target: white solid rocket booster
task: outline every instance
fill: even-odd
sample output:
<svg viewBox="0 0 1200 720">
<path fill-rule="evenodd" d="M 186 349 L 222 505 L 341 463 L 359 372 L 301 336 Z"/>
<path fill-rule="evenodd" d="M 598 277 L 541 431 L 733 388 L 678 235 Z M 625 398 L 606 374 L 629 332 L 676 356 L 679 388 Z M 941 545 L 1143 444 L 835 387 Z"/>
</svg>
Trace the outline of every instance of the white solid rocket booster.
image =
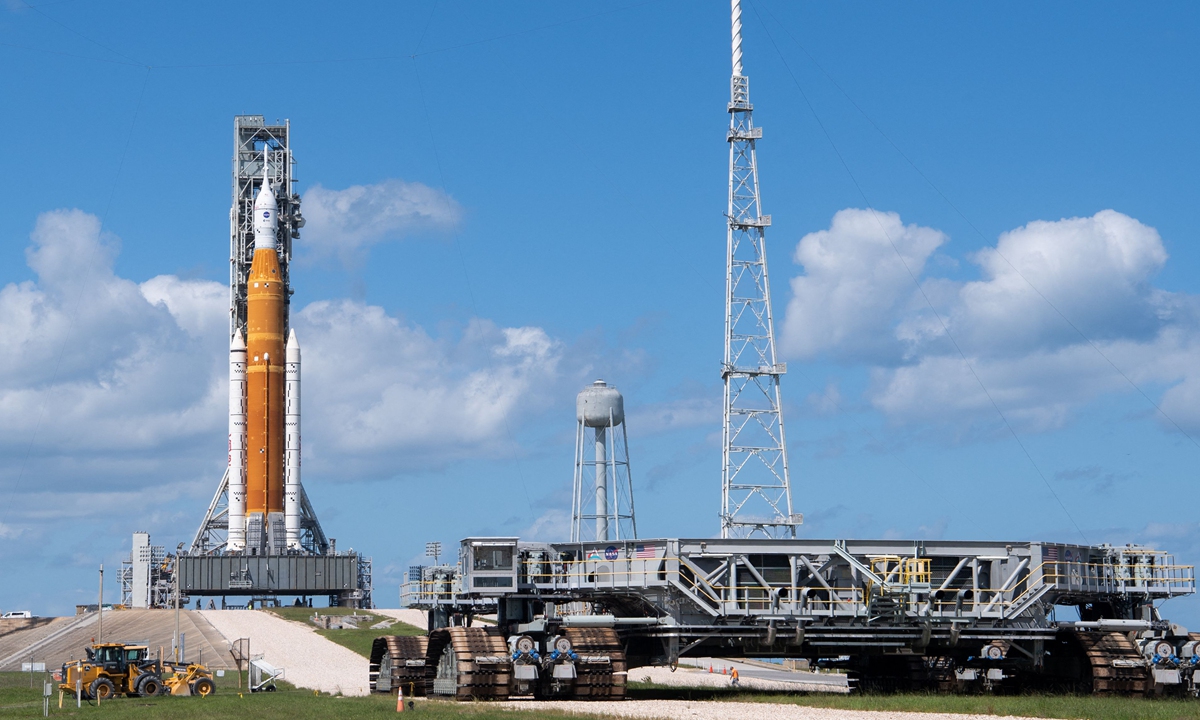
<svg viewBox="0 0 1200 720">
<path fill-rule="evenodd" d="M 301 550 L 301 482 L 300 387 L 301 353 L 295 331 L 291 328 L 285 348 L 285 474 L 284 499 L 286 542 L 288 550 Z"/>
<path fill-rule="evenodd" d="M 229 438 L 228 491 L 228 524 L 227 549 L 231 551 L 242 551 L 245 547 L 246 476 L 245 478 L 247 430 L 246 384 L 247 380 L 246 372 L 247 350 L 242 334 L 239 330 L 231 342 L 230 351 Z"/>
</svg>

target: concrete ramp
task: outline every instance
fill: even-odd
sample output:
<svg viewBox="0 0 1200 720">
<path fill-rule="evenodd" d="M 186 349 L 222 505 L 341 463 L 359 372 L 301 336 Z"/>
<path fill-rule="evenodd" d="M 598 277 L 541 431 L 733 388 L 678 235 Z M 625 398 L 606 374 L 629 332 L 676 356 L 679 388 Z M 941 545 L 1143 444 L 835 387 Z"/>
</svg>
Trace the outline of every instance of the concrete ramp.
<svg viewBox="0 0 1200 720">
<path fill-rule="evenodd" d="M 261 658 L 271 665 L 285 670 L 285 680 L 299 687 L 335 694 L 352 695 L 367 695 L 369 691 L 369 659 L 362 656 L 317 634 L 314 628 L 302 623 L 289 621 L 267 611 L 253 610 L 203 610 L 198 612 L 230 642 L 243 638 L 250 638 L 249 653 L 251 658 Z"/>
<path fill-rule="evenodd" d="M 16 632 L 20 632 L 46 626 L 58 622 L 67 620 L 67 618 L 45 617 L 35 617 L 33 618 L 14 618 L 0 619 L 0 638 Z"/>
<path fill-rule="evenodd" d="M 423 630 L 427 629 L 427 614 L 425 610 L 409 609 L 386 609 L 377 608 L 367 611 L 375 614 L 384 616 L 395 619 Z"/>
<path fill-rule="evenodd" d="M 97 612 L 66 618 L 56 618 L 51 622 L 20 629 L 0 635 L 0 671 L 20 670 L 21 662 L 45 662 L 48 668 L 57 667 L 68 661 L 85 658 L 85 650 L 93 641 L 99 629 Z M 175 610 L 139 610 L 131 609 L 106 611 L 103 618 L 103 639 L 107 641 L 144 643 L 150 646 L 152 656 L 157 656 L 160 647 L 165 655 L 169 656 L 175 627 Z M 195 611 L 179 611 L 179 627 L 185 638 L 184 650 L 188 661 L 202 661 L 212 669 L 230 669 L 234 667 L 225 638 Z"/>
</svg>

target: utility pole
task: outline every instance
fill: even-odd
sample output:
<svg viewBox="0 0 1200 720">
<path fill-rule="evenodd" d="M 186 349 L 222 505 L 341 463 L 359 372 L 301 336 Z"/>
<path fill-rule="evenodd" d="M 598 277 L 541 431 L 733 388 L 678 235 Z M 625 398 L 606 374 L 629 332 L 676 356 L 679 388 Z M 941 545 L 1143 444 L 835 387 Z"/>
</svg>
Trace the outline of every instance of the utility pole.
<svg viewBox="0 0 1200 720">
<path fill-rule="evenodd" d="M 103 564 L 100 564 L 99 571 L 98 615 L 98 619 L 97 642 L 103 642 L 103 587 L 104 573 Z"/>
<path fill-rule="evenodd" d="M 747 537 L 794 538 L 802 516 L 793 512 L 779 382 L 787 367 L 777 362 L 765 244 L 765 228 L 771 224 L 771 217 L 762 213 L 755 145 L 763 130 L 754 126 L 748 76 L 743 74 L 740 0 L 731 0 L 732 66 L 729 134 L 729 187 L 727 217 L 727 245 L 725 343 L 722 373 L 724 384 L 721 537 Z"/>
<path fill-rule="evenodd" d="M 175 588 L 174 587 L 175 613 L 174 648 L 174 660 L 176 663 L 180 662 L 179 652 L 180 636 L 180 593 L 179 576 L 178 557 L 176 557 L 172 567 L 172 572 Z"/>
</svg>

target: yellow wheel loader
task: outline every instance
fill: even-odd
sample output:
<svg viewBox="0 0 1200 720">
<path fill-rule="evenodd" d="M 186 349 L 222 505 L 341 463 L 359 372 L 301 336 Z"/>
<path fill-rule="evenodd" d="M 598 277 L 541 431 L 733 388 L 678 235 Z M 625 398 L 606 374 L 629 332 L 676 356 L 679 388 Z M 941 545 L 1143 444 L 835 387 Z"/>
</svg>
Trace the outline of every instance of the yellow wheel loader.
<svg viewBox="0 0 1200 720">
<path fill-rule="evenodd" d="M 172 672 L 163 681 L 165 688 L 171 695 L 186 696 L 197 696 L 206 697 L 216 692 L 216 686 L 211 672 L 205 665 L 195 664 L 172 664 L 168 663 L 166 667 Z"/>
<path fill-rule="evenodd" d="M 148 646 L 119 643 L 97 643 L 86 649 L 87 659 L 64 664 L 60 672 L 61 682 L 60 689 L 68 693 L 75 693 L 78 688 L 86 699 L 106 700 L 120 694 L 132 697 L 160 695 L 164 687 L 162 678 L 163 666 L 158 660 L 148 659 Z"/>
</svg>

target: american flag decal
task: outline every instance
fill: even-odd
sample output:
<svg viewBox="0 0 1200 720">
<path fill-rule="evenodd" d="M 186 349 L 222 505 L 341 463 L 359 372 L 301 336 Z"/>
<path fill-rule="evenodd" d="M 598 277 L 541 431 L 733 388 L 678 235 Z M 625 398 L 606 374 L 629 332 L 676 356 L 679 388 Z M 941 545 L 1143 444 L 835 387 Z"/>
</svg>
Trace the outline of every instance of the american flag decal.
<svg viewBox="0 0 1200 720">
<path fill-rule="evenodd" d="M 655 546 L 639 544 L 636 547 L 636 558 L 641 559 L 652 559 L 656 557 Z"/>
<path fill-rule="evenodd" d="M 1046 547 L 1043 551 L 1043 558 L 1045 562 L 1057 562 L 1059 557 L 1059 549 L 1056 547 Z"/>
</svg>

